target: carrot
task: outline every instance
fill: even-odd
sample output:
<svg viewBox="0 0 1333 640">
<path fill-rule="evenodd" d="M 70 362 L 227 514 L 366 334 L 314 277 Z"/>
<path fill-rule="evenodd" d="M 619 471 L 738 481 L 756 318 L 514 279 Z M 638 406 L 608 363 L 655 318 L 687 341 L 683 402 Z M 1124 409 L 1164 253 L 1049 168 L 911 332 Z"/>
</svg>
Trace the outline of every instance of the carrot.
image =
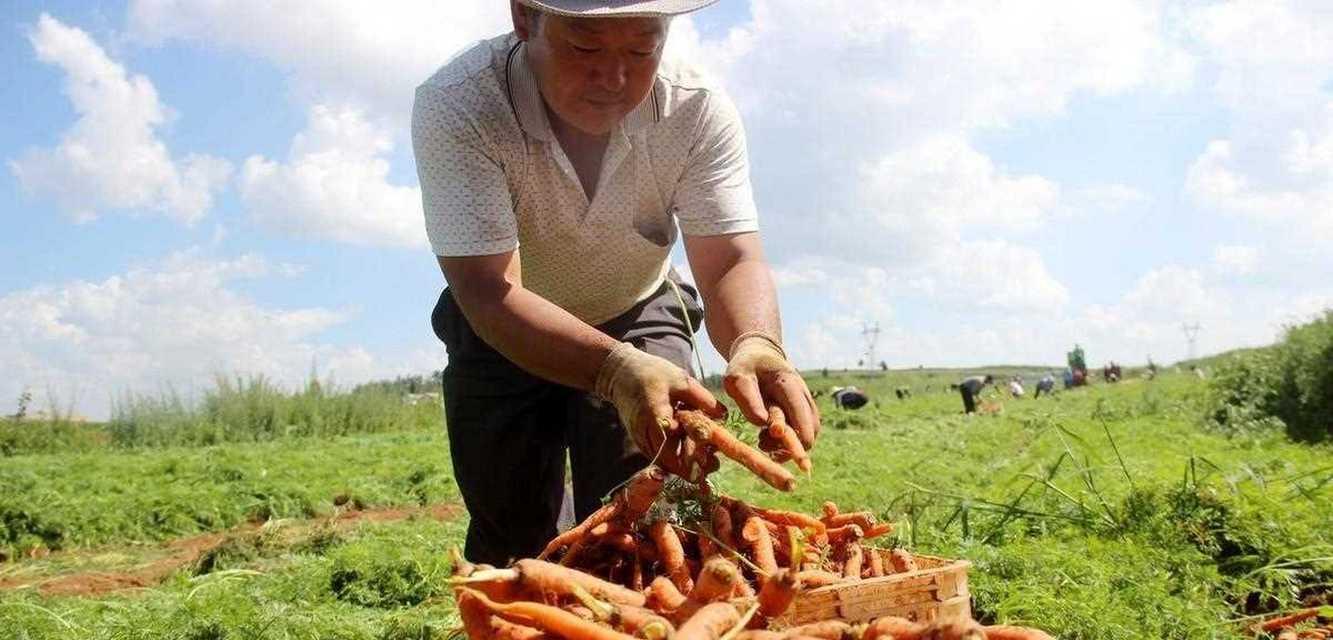
<svg viewBox="0 0 1333 640">
<path fill-rule="evenodd" d="M 927 626 L 899 617 L 885 616 L 877 619 L 870 623 L 863 633 L 861 640 L 920 640 Z"/>
<path fill-rule="evenodd" d="M 524 559 L 516 562 L 512 570 L 517 573 L 518 582 L 523 590 L 540 598 L 547 594 L 572 595 L 571 585 L 577 585 L 598 599 L 614 603 L 643 607 L 644 601 L 642 594 L 583 572 L 539 560 Z"/>
<path fill-rule="evenodd" d="M 693 588 L 687 595 L 687 599 L 704 604 L 723 599 L 729 596 L 733 589 L 734 583 L 740 579 L 739 572 L 735 564 L 722 557 L 715 557 L 706 561 Z"/>
<path fill-rule="evenodd" d="M 758 507 L 752 507 L 755 513 L 769 522 L 784 526 L 795 526 L 804 530 L 822 531 L 827 528 L 822 521 L 806 514 L 794 511 L 778 510 L 767 509 Z"/>
<path fill-rule="evenodd" d="M 689 592 L 693 587 L 693 581 L 686 563 L 684 550 L 681 541 L 674 528 L 665 520 L 656 520 L 650 526 L 649 533 L 657 548 L 659 555 L 659 559 L 674 585 L 683 593 Z"/>
<path fill-rule="evenodd" d="M 864 536 L 864 530 L 859 526 L 854 524 L 851 524 L 827 530 L 828 544 L 833 546 L 837 546 L 861 540 Z"/>
<path fill-rule="evenodd" d="M 714 505 L 711 511 L 711 522 L 714 536 L 724 545 L 733 550 L 737 548 L 736 542 L 734 538 L 733 524 L 730 512 L 724 504 L 720 503 Z"/>
<path fill-rule="evenodd" d="M 579 638 L 583 640 L 630 640 L 632 637 L 582 618 L 560 608 L 534 602 L 520 601 L 504 604 L 493 602 L 477 592 L 476 597 L 492 612 L 511 621 L 516 621 L 567 638 Z"/>
<path fill-rule="evenodd" d="M 864 539 L 869 539 L 885 535 L 894 531 L 895 527 L 893 523 L 880 523 L 868 529 L 864 530 Z"/>
<path fill-rule="evenodd" d="M 746 520 L 742 529 L 741 536 L 751 551 L 753 560 L 765 577 L 777 571 L 778 566 L 774 552 L 771 535 L 761 519 L 757 516 L 753 516 Z"/>
<path fill-rule="evenodd" d="M 1276 638 L 1276 640 L 1299 640 L 1299 636 L 1295 631 L 1290 629 L 1287 629 L 1280 632 Z"/>
<path fill-rule="evenodd" d="M 1295 612 L 1291 614 L 1282 616 L 1265 621 L 1258 625 L 1262 631 L 1269 632 L 1279 630 L 1316 617 L 1319 613 L 1319 608 L 1309 608 Z"/>
<path fill-rule="evenodd" d="M 984 627 L 986 640 L 1054 640 L 1053 637 L 1040 630 L 1010 625 L 993 625 Z"/>
<path fill-rule="evenodd" d="M 847 623 L 840 620 L 826 620 L 793 627 L 784 631 L 784 637 L 798 637 L 821 638 L 828 640 L 840 640 L 850 633 L 852 627 Z"/>
<path fill-rule="evenodd" d="M 666 478 L 666 473 L 660 467 L 650 466 L 638 472 L 627 481 L 626 485 L 616 492 L 611 502 L 601 507 L 582 522 L 550 541 L 536 559 L 544 560 L 561 548 L 575 543 L 588 535 L 594 528 L 615 518 L 623 522 L 633 522 L 639 520 L 646 513 L 660 493 Z"/>
<path fill-rule="evenodd" d="M 448 552 L 453 564 L 451 571 L 451 577 L 466 577 L 472 574 L 476 569 L 476 565 L 465 559 L 457 545 L 453 545 Z"/>
<path fill-rule="evenodd" d="M 844 577 L 839 574 L 821 570 L 803 570 L 798 575 L 799 582 L 803 587 L 814 588 L 830 585 L 844 581 Z"/>
<path fill-rule="evenodd" d="M 877 524 L 877 520 L 872 512 L 868 511 L 860 511 L 856 512 L 840 513 L 822 521 L 829 528 L 835 528 L 851 524 L 855 524 L 861 527 L 863 531 L 867 532 L 873 529 Z"/>
<path fill-rule="evenodd" d="M 870 577 L 880 577 L 885 575 L 884 569 L 883 558 L 880 552 L 876 549 L 871 548 L 867 553 L 869 560 L 869 573 Z"/>
<path fill-rule="evenodd" d="M 798 576 L 796 572 L 788 569 L 780 569 L 765 580 L 758 595 L 759 613 L 766 618 L 771 618 L 779 616 L 789 608 L 797 594 L 798 586 Z"/>
<path fill-rule="evenodd" d="M 973 620 L 937 621 L 929 625 L 922 636 L 932 640 L 987 640 L 984 628 Z"/>
<path fill-rule="evenodd" d="M 466 634 L 472 640 L 487 640 L 493 636 L 493 630 L 490 623 L 490 612 L 471 590 L 459 589 L 456 593 L 456 597 L 459 614 Z"/>
<path fill-rule="evenodd" d="M 844 577 L 852 579 L 860 579 L 864 560 L 864 555 L 861 545 L 854 543 L 850 543 L 847 548 L 846 555 L 843 566 L 843 573 Z"/>
<path fill-rule="evenodd" d="M 914 571 L 918 570 L 918 566 L 913 555 L 902 548 L 892 550 L 890 559 L 895 573 L 900 573 Z"/>
<path fill-rule="evenodd" d="M 736 636 L 735 640 L 783 640 L 785 636 L 782 633 L 774 631 L 754 629 L 755 630 L 747 630 L 740 633 Z"/>
<path fill-rule="evenodd" d="M 789 453 L 799 469 L 807 474 L 811 473 L 813 466 L 808 453 L 801 442 L 797 433 L 788 423 L 784 411 L 779 407 L 774 405 L 768 407 L 769 417 L 769 423 L 767 429 L 768 434 L 773 438 Z"/>
<path fill-rule="evenodd" d="M 490 616 L 489 624 L 491 628 L 492 636 L 496 640 L 540 640 L 547 637 L 545 633 L 535 628 L 511 622 L 495 616 Z"/>
<path fill-rule="evenodd" d="M 723 602 L 709 604 L 702 608 L 679 627 L 675 635 L 675 640 L 718 640 L 740 622 L 740 614 L 733 605 Z"/>
<path fill-rule="evenodd" d="M 636 550 L 632 555 L 631 574 L 631 583 L 630 588 L 637 592 L 641 592 L 644 587 L 644 577 L 643 575 L 642 560 Z"/>
<path fill-rule="evenodd" d="M 639 607 L 623 606 L 616 606 L 614 618 L 619 629 L 631 634 L 638 634 L 642 630 L 656 627 L 661 631 L 669 635 L 674 629 L 666 619 L 651 610 Z"/>
<path fill-rule="evenodd" d="M 686 596 L 681 593 L 670 579 L 664 576 L 658 576 L 649 585 L 645 600 L 646 607 L 660 613 L 668 613 L 676 610 L 685 602 Z"/>
<path fill-rule="evenodd" d="M 834 501 L 826 501 L 820 506 L 826 520 L 827 519 L 831 518 L 839 513 L 839 507 Z"/>
<path fill-rule="evenodd" d="M 744 466 L 773 487 L 782 491 L 791 491 L 795 486 L 795 478 L 787 469 L 759 451 L 744 443 L 724 427 L 718 425 L 702 412 L 695 410 L 676 411 L 677 421 L 686 428 L 688 434 L 698 442 L 709 444 L 719 452 Z"/>
</svg>

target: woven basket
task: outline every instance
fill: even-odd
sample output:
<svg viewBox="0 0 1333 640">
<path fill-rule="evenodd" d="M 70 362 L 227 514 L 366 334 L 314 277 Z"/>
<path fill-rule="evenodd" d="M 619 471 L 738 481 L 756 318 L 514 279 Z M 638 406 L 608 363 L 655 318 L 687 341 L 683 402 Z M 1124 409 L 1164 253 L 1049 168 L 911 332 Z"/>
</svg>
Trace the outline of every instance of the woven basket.
<svg viewBox="0 0 1333 640">
<path fill-rule="evenodd" d="M 851 623 L 867 621 L 881 616 L 890 615 L 921 622 L 940 620 L 971 619 L 970 598 L 967 586 L 967 570 L 972 564 L 964 560 L 954 560 L 924 555 L 915 555 L 918 570 L 822 587 L 800 594 L 786 614 L 777 621 L 781 626 L 792 626 L 836 618 Z M 889 550 L 865 547 L 866 552 L 880 554 L 886 567 L 892 567 Z"/>
</svg>

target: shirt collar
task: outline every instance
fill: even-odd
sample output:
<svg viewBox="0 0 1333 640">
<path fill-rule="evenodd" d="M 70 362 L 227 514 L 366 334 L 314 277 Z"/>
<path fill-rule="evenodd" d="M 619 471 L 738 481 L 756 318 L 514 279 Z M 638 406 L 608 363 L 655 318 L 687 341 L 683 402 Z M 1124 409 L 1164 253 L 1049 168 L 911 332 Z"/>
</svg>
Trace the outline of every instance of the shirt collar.
<svg viewBox="0 0 1333 640">
<path fill-rule="evenodd" d="M 527 60 L 525 43 L 517 41 L 508 53 L 505 72 L 508 101 L 520 128 L 529 136 L 548 142 L 554 140 L 547 113 L 535 76 Z M 661 120 L 661 103 L 656 80 L 650 94 L 621 121 L 620 128 L 626 136 L 645 129 Z"/>
</svg>

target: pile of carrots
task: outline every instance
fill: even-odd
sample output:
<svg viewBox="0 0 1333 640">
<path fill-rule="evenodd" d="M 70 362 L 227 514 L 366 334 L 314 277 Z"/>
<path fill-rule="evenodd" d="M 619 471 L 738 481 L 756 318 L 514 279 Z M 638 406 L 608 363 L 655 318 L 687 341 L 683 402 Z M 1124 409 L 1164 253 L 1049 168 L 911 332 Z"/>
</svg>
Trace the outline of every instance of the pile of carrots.
<svg viewBox="0 0 1333 640">
<path fill-rule="evenodd" d="M 601 509 L 550 542 L 537 558 L 520 560 L 507 569 L 472 565 L 458 556 L 452 580 L 464 628 L 471 640 L 565 638 L 569 640 L 769 640 L 811 638 L 834 640 L 1050 640 L 1043 631 L 1007 626 L 984 627 L 971 620 L 922 624 L 889 615 L 860 625 L 832 619 L 787 628 L 783 618 L 804 589 L 917 570 L 915 557 L 900 548 L 887 557 L 861 545 L 894 529 L 867 511 L 842 512 L 834 502 L 825 503 L 821 516 L 761 508 L 724 495 L 713 495 L 702 485 L 685 498 L 670 495 L 667 473 L 652 465 L 632 477 Z M 790 488 L 790 474 L 773 458 L 715 432 L 727 431 L 701 415 L 678 412 L 678 420 L 692 436 L 717 445 L 715 450 L 747 466 L 778 488 Z M 790 449 L 785 452 L 802 468 L 801 455 Z"/>
<path fill-rule="evenodd" d="M 1333 637 L 1333 608 L 1327 607 L 1322 608 L 1314 607 L 1270 619 L 1254 625 L 1253 631 L 1263 637 L 1272 637 L 1278 640 L 1325 640 Z"/>
</svg>

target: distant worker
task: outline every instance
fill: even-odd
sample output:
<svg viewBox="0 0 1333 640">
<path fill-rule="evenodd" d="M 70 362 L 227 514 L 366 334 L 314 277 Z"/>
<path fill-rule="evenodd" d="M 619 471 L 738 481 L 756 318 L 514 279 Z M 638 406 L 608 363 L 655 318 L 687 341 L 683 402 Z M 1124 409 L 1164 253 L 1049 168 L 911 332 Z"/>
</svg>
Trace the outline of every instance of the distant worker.
<svg viewBox="0 0 1333 640">
<path fill-rule="evenodd" d="M 957 385 L 961 394 L 966 414 L 973 414 L 976 410 L 976 400 L 985 386 L 993 382 L 993 376 L 989 375 L 982 376 L 974 376 L 966 378 Z"/>
<path fill-rule="evenodd" d="M 898 399 L 903 400 L 907 399 L 911 397 L 911 391 L 910 387 L 901 386 L 896 388 L 895 389 L 895 393 Z"/>
<path fill-rule="evenodd" d="M 1021 379 L 1016 377 L 1009 382 L 1009 391 L 1012 397 L 1017 398 L 1023 397 L 1025 392 Z"/>
<path fill-rule="evenodd" d="M 1067 367 L 1063 373 L 1063 383 L 1065 389 L 1071 389 L 1075 384 L 1075 375 L 1072 368 Z"/>
<path fill-rule="evenodd" d="M 835 404 L 839 407 L 846 409 L 858 409 L 866 405 L 869 401 L 868 396 L 865 392 L 854 386 L 849 386 L 845 387 L 832 387 L 830 394 Z"/>
<path fill-rule="evenodd" d="M 1055 378 L 1049 373 L 1040 379 L 1036 386 L 1034 394 L 1034 399 L 1040 397 L 1044 392 L 1048 395 L 1052 394 L 1055 386 Z"/>
</svg>

